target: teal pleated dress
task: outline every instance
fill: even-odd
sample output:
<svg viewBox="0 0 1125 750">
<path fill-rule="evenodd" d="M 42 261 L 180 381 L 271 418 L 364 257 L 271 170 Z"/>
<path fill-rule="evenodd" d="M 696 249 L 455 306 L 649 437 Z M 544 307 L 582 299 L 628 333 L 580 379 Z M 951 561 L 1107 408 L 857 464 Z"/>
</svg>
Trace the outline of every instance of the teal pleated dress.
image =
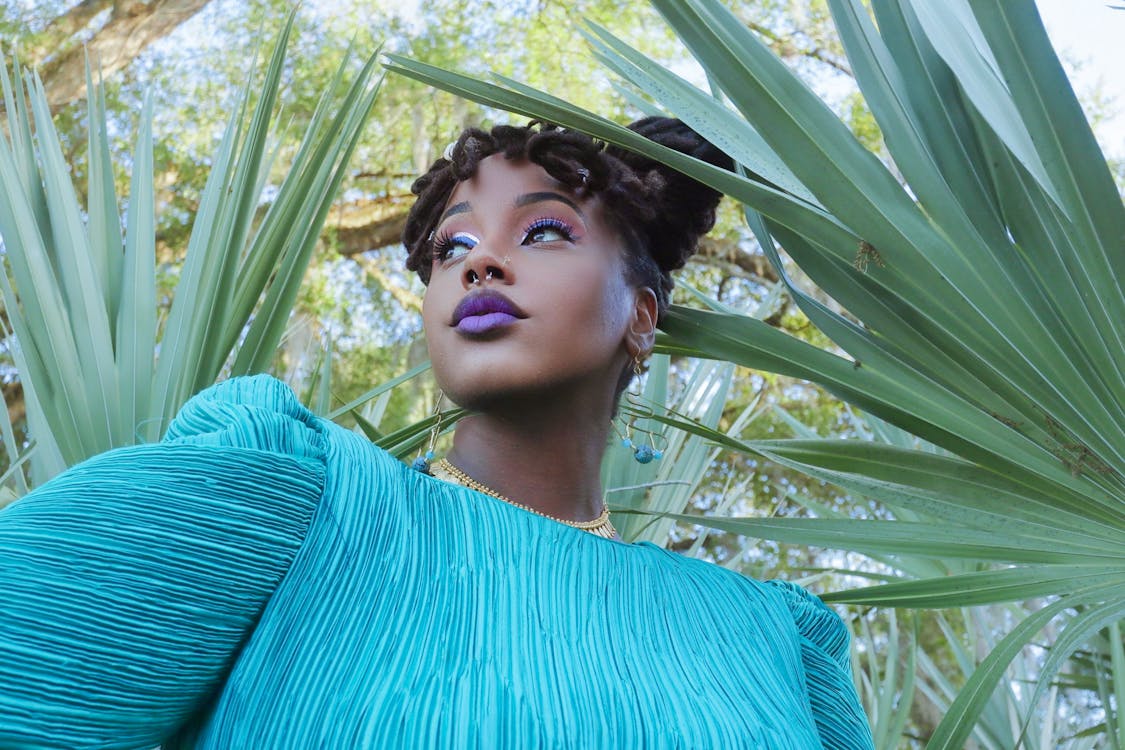
<svg viewBox="0 0 1125 750">
<path fill-rule="evenodd" d="M 793 584 L 760 582 L 652 546 L 606 540 L 412 470 L 348 431 L 313 416 L 275 379 L 257 377 L 227 380 L 185 405 L 161 444 L 114 450 L 75 467 L 0 512 L 0 747 L 105 748 L 788 748 L 870 748 L 870 734 L 851 682 L 847 631 L 837 615 Z"/>
</svg>

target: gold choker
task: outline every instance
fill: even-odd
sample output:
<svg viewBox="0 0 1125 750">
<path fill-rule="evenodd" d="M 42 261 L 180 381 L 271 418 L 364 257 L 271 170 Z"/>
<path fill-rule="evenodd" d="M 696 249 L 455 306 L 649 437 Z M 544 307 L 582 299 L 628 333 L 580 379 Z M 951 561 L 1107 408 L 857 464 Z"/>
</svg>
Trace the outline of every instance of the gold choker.
<svg viewBox="0 0 1125 750">
<path fill-rule="evenodd" d="M 608 506 L 604 505 L 598 517 L 588 521 L 575 521 L 556 517 L 538 511 L 526 505 L 514 501 L 475 480 L 444 458 L 431 466 L 431 473 L 436 478 L 478 491 L 521 509 L 563 524 L 609 539 L 618 539 L 619 535 L 610 520 Z"/>
</svg>

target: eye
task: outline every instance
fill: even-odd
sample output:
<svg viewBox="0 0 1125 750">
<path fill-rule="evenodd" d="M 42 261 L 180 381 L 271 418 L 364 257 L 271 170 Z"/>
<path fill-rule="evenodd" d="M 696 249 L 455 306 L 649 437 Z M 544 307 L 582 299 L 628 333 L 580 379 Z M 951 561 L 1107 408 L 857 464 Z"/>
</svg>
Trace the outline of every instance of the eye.
<svg viewBox="0 0 1125 750">
<path fill-rule="evenodd" d="M 449 233 L 443 232 L 436 237 L 433 242 L 433 257 L 442 262 L 459 258 L 465 255 L 479 243 L 479 239 L 468 232 L 461 232 Z"/>
<path fill-rule="evenodd" d="M 546 243 L 560 241 L 574 241 L 573 230 L 569 224 L 557 218 L 542 218 L 536 220 L 526 229 L 523 244 Z"/>
</svg>

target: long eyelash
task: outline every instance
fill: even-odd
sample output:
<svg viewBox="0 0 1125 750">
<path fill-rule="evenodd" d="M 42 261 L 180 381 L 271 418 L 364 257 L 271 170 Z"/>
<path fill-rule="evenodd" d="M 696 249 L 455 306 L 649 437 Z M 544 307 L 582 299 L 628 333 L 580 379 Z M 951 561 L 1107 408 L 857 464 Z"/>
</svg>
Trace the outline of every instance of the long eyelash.
<svg viewBox="0 0 1125 750">
<path fill-rule="evenodd" d="M 431 255 L 439 260 L 445 260 L 449 252 L 453 246 L 453 234 L 447 230 L 443 230 L 431 239 Z"/>
<path fill-rule="evenodd" d="M 574 237 L 574 230 L 572 226 L 566 222 L 560 219 L 552 217 L 544 217 L 535 220 L 530 223 L 524 231 L 525 236 L 534 230 L 548 228 L 557 230 L 564 234 L 571 241 Z"/>
</svg>

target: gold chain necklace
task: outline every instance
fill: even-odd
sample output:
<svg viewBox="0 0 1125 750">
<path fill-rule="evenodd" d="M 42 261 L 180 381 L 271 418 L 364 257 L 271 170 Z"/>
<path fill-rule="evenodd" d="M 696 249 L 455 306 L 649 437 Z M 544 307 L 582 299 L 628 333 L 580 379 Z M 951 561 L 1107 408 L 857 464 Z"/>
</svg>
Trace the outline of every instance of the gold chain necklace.
<svg viewBox="0 0 1125 750">
<path fill-rule="evenodd" d="M 563 524 L 609 539 L 617 539 L 618 535 L 610 520 L 608 506 L 604 505 L 598 517 L 588 521 L 575 521 L 556 517 L 538 511 L 526 505 L 516 502 L 475 480 L 450 462 L 443 458 L 431 466 L 431 472 L 436 478 L 478 491 L 521 509 Z"/>
</svg>

